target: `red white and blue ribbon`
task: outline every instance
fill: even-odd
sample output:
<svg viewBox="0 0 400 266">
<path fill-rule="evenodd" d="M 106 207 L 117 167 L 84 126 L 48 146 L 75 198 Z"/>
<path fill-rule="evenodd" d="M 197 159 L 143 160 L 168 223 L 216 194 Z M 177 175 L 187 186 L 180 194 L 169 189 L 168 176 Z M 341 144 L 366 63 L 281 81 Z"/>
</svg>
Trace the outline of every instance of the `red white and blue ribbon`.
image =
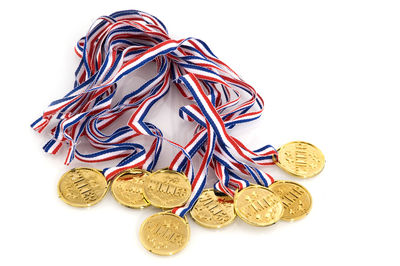
<svg viewBox="0 0 400 266">
<path fill-rule="evenodd" d="M 61 99 L 52 102 L 45 110 L 42 116 L 31 125 L 35 130 L 42 132 L 51 120 L 56 120 L 56 125 L 51 131 L 53 137 L 44 147 L 45 151 L 54 154 L 59 151 L 63 143 L 67 143 L 69 147 L 65 163 L 69 164 L 74 158 L 84 162 L 93 163 L 120 158 L 124 158 L 117 166 L 104 169 L 104 174 L 109 181 L 119 172 L 132 167 L 142 167 L 152 171 L 159 157 L 163 140 L 179 149 L 169 168 L 187 173 L 192 185 L 192 196 L 186 205 L 172 210 L 181 217 L 190 210 L 205 187 L 209 165 L 213 168 L 218 180 L 214 188 L 233 197 L 236 189 L 241 189 L 253 182 L 267 186 L 273 182 L 273 177 L 258 169 L 263 166 L 275 164 L 271 157 L 277 153 L 270 144 L 254 151 L 250 150 L 237 139 L 229 134 L 229 130 L 237 125 L 257 119 L 262 113 L 264 106 L 263 100 L 251 86 L 246 83 L 228 66 L 216 57 L 205 43 L 195 38 L 176 40 L 171 39 L 163 23 L 155 17 L 140 11 L 128 10 L 101 17 L 90 29 L 86 36 L 78 41 L 75 51 L 81 61 L 75 73 L 76 77 L 73 89 Z M 155 103 L 168 93 L 172 81 L 181 95 L 194 103 L 180 108 L 179 114 L 182 119 L 197 123 L 192 139 L 184 146 L 165 138 L 159 128 L 146 120 L 146 116 Z M 157 66 L 157 73 L 140 87 L 125 95 L 122 100 L 115 103 L 115 96 L 118 89 L 118 81 L 149 62 L 155 62 Z M 96 151 L 88 154 L 78 151 L 80 140 L 84 137 Z M 140 144 L 133 142 L 134 138 L 141 135 L 153 137 L 153 143 L 147 148 Z M 195 174 L 192 158 L 197 155 L 203 159 Z M 109 134 L 102 132 L 106 128 L 120 123 L 124 124 Z M 120 121 L 122 114 L 131 113 L 129 121 Z"/>
</svg>

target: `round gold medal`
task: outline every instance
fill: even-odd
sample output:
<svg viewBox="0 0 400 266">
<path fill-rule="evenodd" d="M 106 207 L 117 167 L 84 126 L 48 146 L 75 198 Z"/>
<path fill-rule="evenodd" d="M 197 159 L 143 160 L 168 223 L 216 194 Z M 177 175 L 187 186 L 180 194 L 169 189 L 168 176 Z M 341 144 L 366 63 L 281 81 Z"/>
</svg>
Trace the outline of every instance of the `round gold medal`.
<svg viewBox="0 0 400 266">
<path fill-rule="evenodd" d="M 89 168 L 76 168 L 72 169 L 64 174 L 59 181 L 58 186 L 58 193 L 60 198 L 66 203 L 72 206 L 77 207 L 86 207 L 91 206 L 99 202 L 105 195 L 107 191 L 108 186 L 107 182 L 105 178 L 101 172 L 95 169 Z"/>
<path fill-rule="evenodd" d="M 191 194 L 191 186 L 189 181 L 187 177 L 183 174 L 172 170 L 167 169 L 163 169 L 152 173 L 145 179 L 143 189 L 146 200 L 150 202 L 153 206 L 166 209 L 172 208 L 184 205 L 189 198 Z"/>
<path fill-rule="evenodd" d="M 172 255 L 182 250 L 188 243 L 190 236 L 190 228 L 187 219 L 171 213 L 169 212 L 161 212 L 153 215 L 147 218 L 142 224 L 140 230 L 140 240 L 143 246 L 149 251 L 158 255 Z"/>
<path fill-rule="evenodd" d="M 111 187 L 111 191 L 115 199 L 121 204 L 128 207 L 135 208 L 141 208 L 151 205 L 144 197 L 143 192 L 143 186 L 145 178 L 151 173 L 147 171 L 142 169 L 135 169 L 137 168 L 127 170 L 118 175 L 113 181 Z"/>
<path fill-rule="evenodd" d="M 281 218 L 282 220 L 291 221 L 297 220 L 302 218 L 306 216 L 310 212 L 312 204 L 312 200 L 311 195 L 308 190 L 299 184 L 294 182 L 288 181 L 277 181 L 268 187 L 273 191 L 281 198 L 284 208 L 284 212 Z"/>
<path fill-rule="evenodd" d="M 324 156 L 320 150 L 312 144 L 305 142 L 298 141 L 294 141 L 286 144 L 281 147 L 277 150 L 278 154 L 278 161 L 276 161 L 276 165 L 287 172 L 297 177 L 305 178 L 309 178 L 314 176 L 320 173 L 323 169 L 325 164 L 325 160 Z"/>
<path fill-rule="evenodd" d="M 272 191 L 265 187 L 257 185 L 253 185 L 243 189 L 235 194 L 234 199 L 234 205 L 236 213 L 239 217 L 247 223 L 252 225 L 259 226 L 266 226 L 271 225 L 277 222 L 281 217 L 283 213 L 284 209 L 280 198 Z"/>
<path fill-rule="evenodd" d="M 233 200 L 231 197 L 225 195 L 223 196 L 218 196 L 215 194 L 213 189 L 205 189 L 199 197 L 196 203 L 190 213 L 193 219 L 199 224 L 205 227 L 212 228 L 220 228 L 228 225 L 233 222 L 236 216 L 234 209 Z"/>
</svg>

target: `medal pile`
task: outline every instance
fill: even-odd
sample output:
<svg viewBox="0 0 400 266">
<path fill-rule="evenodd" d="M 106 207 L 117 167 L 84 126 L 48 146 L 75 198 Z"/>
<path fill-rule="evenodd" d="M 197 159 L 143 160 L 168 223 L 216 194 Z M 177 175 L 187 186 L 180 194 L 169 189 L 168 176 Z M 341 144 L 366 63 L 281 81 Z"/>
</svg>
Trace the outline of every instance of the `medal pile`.
<svg viewBox="0 0 400 266">
<path fill-rule="evenodd" d="M 275 181 L 264 169 L 276 165 L 294 176 L 307 178 L 320 174 L 326 161 L 321 151 L 310 143 L 298 141 L 287 143 L 277 150 L 269 144 L 255 150 L 250 150 L 236 138 L 229 134 L 229 130 L 236 126 L 257 119 L 264 109 L 264 101 L 255 89 L 241 79 L 232 69 L 217 58 L 203 41 L 193 38 L 178 40 L 171 39 L 163 23 L 152 15 L 136 10 L 125 10 L 101 17 L 95 22 L 86 35 L 78 41 L 74 50 L 81 60 L 76 72 L 73 89 L 62 98 L 52 102 L 31 126 L 40 133 L 53 121 L 56 125 L 49 131 L 52 137 L 44 147 L 45 152 L 56 154 L 65 144 L 68 149 L 65 164 L 69 164 L 74 158 L 87 164 L 122 159 L 117 165 L 101 170 L 85 167 L 72 169 L 63 175 L 58 184 L 58 192 L 61 199 L 68 204 L 77 207 L 87 207 L 98 203 L 110 189 L 115 199 L 124 206 L 131 208 L 143 208 L 151 205 L 163 210 L 145 219 L 140 229 L 140 240 L 145 248 L 158 255 L 172 255 L 183 249 L 189 240 L 190 232 L 187 212 L 200 225 L 210 228 L 221 228 L 233 222 L 236 215 L 248 224 L 258 226 L 269 226 L 280 220 L 293 221 L 306 216 L 310 211 L 312 202 L 310 194 L 302 185 L 289 181 Z M 164 137 L 161 129 L 146 119 L 151 107 L 169 92 L 170 87 L 179 91 L 181 95 L 193 103 L 179 108 L 179 116 L 184 120 L 195 124 L 191 140 L 183 145 Z M 147 64 L 154 64 L 157 70 L 156 74 L 139 87 L 117 99 L 118 81 Z M 164 142 L 178 149 L 168 168 L 155 170 Z M 205 188 L 210 166 L 218 180 L 212 188 Z M 146 144 L 134 142 L 138 136 L 146 136 L 151 141 Z M 82 151 L 81 143 L 89 144 L 92 152 Z M 193 160 L 196 155 L 202 162 L 195 169 Z M 129 114 L 129 120 L 123 121 L 122 114 Z"/>
</svg>

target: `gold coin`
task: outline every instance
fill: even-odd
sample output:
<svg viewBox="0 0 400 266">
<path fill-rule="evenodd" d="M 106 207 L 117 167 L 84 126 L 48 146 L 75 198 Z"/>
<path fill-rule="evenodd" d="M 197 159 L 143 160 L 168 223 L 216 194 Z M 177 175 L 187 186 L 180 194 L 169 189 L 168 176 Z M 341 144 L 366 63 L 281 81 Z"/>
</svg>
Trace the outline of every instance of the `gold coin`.
<svg viewBox="0 0 400 266">
<path fill-rule="evenodd" d="M 150 202 L 153 206 L 166 209 L 172 208 L 184 205 L 189 198 L 191 194 L 191 186 L 189 181 L 187 177 L 183 174 L 172 170 L 167 169 L 163 169 L 152 173 L 146 178 L 144 184 L 143 189 L 146 200 Z"/>
<path fill-rule="evenodd" d="M 281 219 L 287 221 L 291 221 L 298 220 L 304 217 L 310 212 L 312 204 L 312 200 L 311 195 L 308 190 L 299 184 L 294 182 L 288 181 L 277 181 L 270 185 L 269 189 L 273 191 L 281 197 L 282 203 L 284 207 L 284 212 Z"/>
<path fill-rule="evenodd" d="M 271 225 L 275 223 L 280 219 L 282 215 L 284 210 L 280 197 L 272 191 L 265 187 L 257 185 L 253 185 L 243 189 L 235 194 L 234 199 L 234 205 L 236 213 L 239 217 L 247 223 L 252 225 L 259 226 L 266 226 Z"/>
<path fill-rule="evenodd" d="M 225 195 L 223 196 L 218 196 L 215 194 L 213 189 L 205 189 L 199 197 L 196 203 L 190 213 L 193 219 L 199 224 L 205 227 L 212 228 L 220 228 L 228 225 L 233 222 L 236 216 L 234 209 L 233 200 L 231 197 Z"/>
<path fill-rule="evenodd" d="M 135 208 L 141 208 L 151 205 L 144 197 L 143 192 L 143 186 L 145 178 L 151 173 L 147 171 L 142 169 L 133 168 L 125 171 L 119 174 L 113 181 L 111 187 L 111 191 L 115 199 L 121 204 L 128 207 Z"/>
<path fill-rule="evenodd" d="M 66 203 L 72 206 L 77 207 L 86 207 L 91 206 L 99 202 L 105 195 L 107 191 L 108 186 L 107 182 L 105 178 L 101 172 L 95 169 L 89 168 L 76 168 L 72 169 L 64 174 L 59 181 L 58 186 L 58 193 L 60 198 Z"/>
<path fill-rule="evenodd" d="M 190 228 L 187 219 L 171 213 L 169 212 L 161 212 L 153 215 L 147 218 L 142 224 L 140 228 L 140 240 L 143 246 L 149 251 L 158 255 L 172 255 L 182 250 L 188 243 L 190 236 Z"/>
<path fill-rule="evenodd" d="M 276 165 L 287 172 L 297 177 L 305 178 L 309 178 L 315 176 L 320 173 L 323 169 L 325 164 L 325 159 L 323 154 L 318 148 L 311 144 L 306 142 L 299 141 L 295 141 L 286 144 L 281 147 L 277 150 L 278 154 L 278 161 L 276 161 Z"/>
</svg>

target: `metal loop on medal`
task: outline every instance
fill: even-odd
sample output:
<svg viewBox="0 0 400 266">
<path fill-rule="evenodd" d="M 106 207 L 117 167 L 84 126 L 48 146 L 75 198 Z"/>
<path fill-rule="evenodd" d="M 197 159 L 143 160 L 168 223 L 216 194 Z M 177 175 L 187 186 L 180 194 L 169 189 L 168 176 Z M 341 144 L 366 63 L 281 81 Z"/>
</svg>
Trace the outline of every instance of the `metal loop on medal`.
<svg viewBox="0 0 400 266">
<path fill-rule="evenodd" d="M 105 178 L 103 174 L 98 170 L 93 168 L 75 168 L 70 170 L 63 174 L 58 183 L 57 189 L 60 198 L 66 203 L 72 206 L 77 207 L 88 207 L 96 204 L 104 198 L 108 189 L 108 183 Z"/>
<path fill-rule="evenodd" d="M 191 193 L 191 185 L 187 177 L 182 173 L 165 168 L 152 173 L 145 179 L 143 189 L 144 195 L 147 201 L 149 201 L 153 206 L 161 208 L 166 209 L 172 208 L 184 205 L 190 197 Z"/>
<path fill-rule="evenodd" d="M 127 207 L 134 208 L 143 208 L 149 206 L 150 204 L 145 198 L 143 194 L 143 185 L 146 177 L 151 174 L 151 173 L 143 169 L 136 168 L 132 168 L 124 171 L 116 176 L 112 182 L 111 187 L 111 191 L 115 199 L 121 204 Z"/>
</svg>

